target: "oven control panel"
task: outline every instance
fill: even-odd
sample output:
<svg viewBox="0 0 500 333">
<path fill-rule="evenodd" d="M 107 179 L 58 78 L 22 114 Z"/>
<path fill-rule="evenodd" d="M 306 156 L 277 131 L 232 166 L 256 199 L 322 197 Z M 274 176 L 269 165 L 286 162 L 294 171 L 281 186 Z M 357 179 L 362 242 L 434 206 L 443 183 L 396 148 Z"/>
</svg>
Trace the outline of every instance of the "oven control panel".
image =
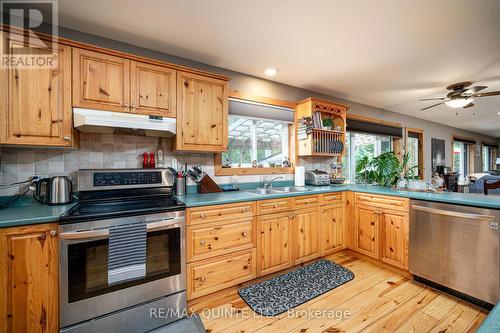
<svg viewBox="0 0 500 333">
<path fill-rule="evenodd" d="M 143 185 L 162 184 L 162 175 L 161 171 L 150 171 L 148 172 L 139 171 L 135 172 L 98 172 L 94 173 L 93 182 L 94 187 L 106 186 L 112 186 Z"/>
</svg>

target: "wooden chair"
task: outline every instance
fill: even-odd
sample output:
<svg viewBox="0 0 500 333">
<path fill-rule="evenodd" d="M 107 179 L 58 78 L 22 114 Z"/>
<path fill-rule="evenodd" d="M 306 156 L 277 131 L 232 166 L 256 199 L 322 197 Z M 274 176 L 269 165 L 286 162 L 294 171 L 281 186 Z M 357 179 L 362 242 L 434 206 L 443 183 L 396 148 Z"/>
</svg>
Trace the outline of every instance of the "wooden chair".
<svg viewBox="0 0 500 333">
<path fill-rule="evenodd" d="M 484 185 L 484 194 L 487 195 L 488 195 L 488 190 L 496 189 L 500 188 L 500 180 L 499 180 L 489 183 L 485 180 Z"/>
</svg>

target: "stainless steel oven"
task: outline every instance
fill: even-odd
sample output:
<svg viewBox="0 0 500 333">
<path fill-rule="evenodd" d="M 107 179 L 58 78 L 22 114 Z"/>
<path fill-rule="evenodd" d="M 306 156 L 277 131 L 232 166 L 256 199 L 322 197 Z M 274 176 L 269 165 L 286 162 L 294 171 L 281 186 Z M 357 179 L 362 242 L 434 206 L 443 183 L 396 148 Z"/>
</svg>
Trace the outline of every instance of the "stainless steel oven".
<svg viewBox="0 0 500 333">
<path fill-rule="evenodd" d="M 186 300 L 185 291 L 186 260 L 185 255 L 185 213 L 183 210 L 141 215 L 118 217 L 77 223 L 63 224 L 59 226 L 60 244 L 60 324 L 62 331 L 81 332 L 104 331 L 111 328 L 119 332 L 121 327 L 129 332 L 142 332 L 165 324 L 178 318 L 174 315 L 170 318 L 151 318 L 149 311 L 152 306 L 169 306 L 173 308 L 184 309 Z M 118 226 L 138 223 L 146 224 L 146 272 L 143 277 L 116 283 L 108 284 L 108 251 L 110 230 Z"/>
</svg>

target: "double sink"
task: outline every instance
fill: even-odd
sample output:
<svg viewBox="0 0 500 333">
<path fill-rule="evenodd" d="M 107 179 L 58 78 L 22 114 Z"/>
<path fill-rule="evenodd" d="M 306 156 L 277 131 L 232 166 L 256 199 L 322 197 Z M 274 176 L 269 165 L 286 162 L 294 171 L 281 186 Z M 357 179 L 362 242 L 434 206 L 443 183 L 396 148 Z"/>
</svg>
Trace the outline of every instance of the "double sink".
<svg viewBox="0 0 500 333">
<path fill-rule="evenodd" d="M 286 193 L 303 192 L 307 192 L 312 190 L 308 188 L 292 186 L 293 187 L 283 187 L 259 188 L 252 190 L 248 190 L 244 192 L 248 193 L 256 195 L 275 194 Z"/>
</svg>

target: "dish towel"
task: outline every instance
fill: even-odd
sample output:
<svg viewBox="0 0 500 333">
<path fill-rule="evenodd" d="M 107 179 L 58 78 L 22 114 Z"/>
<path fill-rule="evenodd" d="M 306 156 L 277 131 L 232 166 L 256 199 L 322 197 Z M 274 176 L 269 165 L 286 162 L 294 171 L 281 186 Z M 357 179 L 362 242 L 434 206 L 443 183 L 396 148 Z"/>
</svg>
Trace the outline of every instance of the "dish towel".
<svg viewBox="0 0 500 333">
<path fill-rule="evenodd" d="M 109 235 L 108 260 L 108 285 L 116 283 L 145 277 L 146 273 L 146 251 L 147 231 L 145 223 L 134 223 L 110 228 Z"/>
</svg>

